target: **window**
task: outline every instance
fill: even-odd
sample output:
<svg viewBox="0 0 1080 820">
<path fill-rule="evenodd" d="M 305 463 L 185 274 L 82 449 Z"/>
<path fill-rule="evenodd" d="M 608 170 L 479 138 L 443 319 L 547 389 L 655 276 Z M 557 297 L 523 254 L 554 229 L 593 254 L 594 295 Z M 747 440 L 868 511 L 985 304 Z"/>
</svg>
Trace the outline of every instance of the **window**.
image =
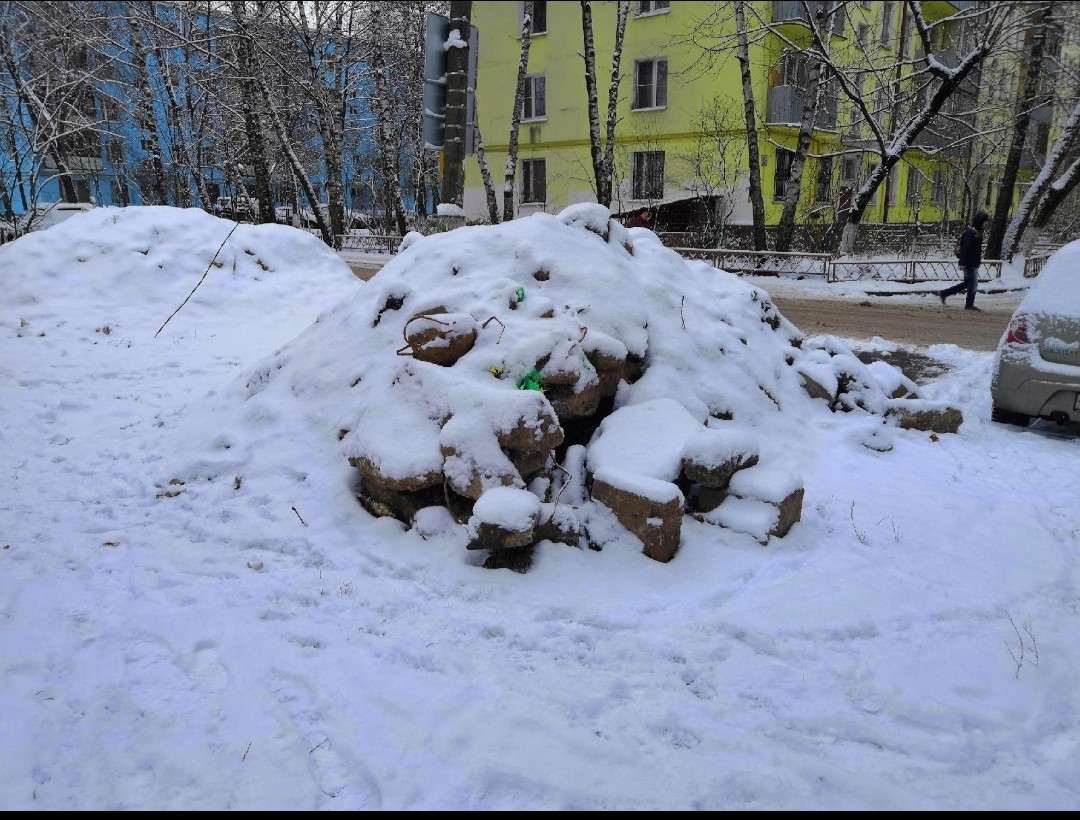
<svg viewBox="0 0 1080 820">
<path fill-rule="evenodd" d="M 986 191 L 984 206 L 988 207 L 991 205 L 993 188 L 994 187 L 992 178 L 987 180 Z"/>
<path fill-rule="evenodd" d="M 921 190 L 922 176 L 918 169 L 914 167 L 909 167 L 907 174 L 906 204 L 911 205 L 915 205 L 922 201 L 922 194 Z"/>
<path fill-rule="evenodd" d="M 116 205 L 125 206 L 129 204 L 129 200 L 127 187 L 122 180 L 112 180 L 110 183 L 110 198 L 111 204 Z"/>
<path fill-rule="evenodd" d="M 932 176 L 932 182 L 930 202 L 934 204 L 940 204 L 944 202 L 946 185 L 945 180 L 945 173 L 943 169 L 934 169 Z"/>
<path fill-rule="evenodd" d="M 805 88 L 809 61 L 805 53 L 787 49 L 781 54 L 780 67 L 780 86 L 794 86 L 800 88 Z"/>
<path fill-rule="evenodd" d="M 632 183 L 632 198 L 636 200 L 645 200 L 662 199 L 664 191 L 664 174 L 665 154 L 661 151 L 633 152 Z"/>
<path fill-rule="evenodd" d="M 528 120 L 540 119 L 546 117 L 546 86 L 545 75 L 526 76 L 524 90 L 524 97 L 522 107 L 522 120 Z"/>
<path fill-rule="evenodd" d="M 870 25 L 866 23 L 859 23 L 857 27 L 856 37 L 856 41 L 859 48 L 864 49 L 869 45 L 870 37 Z"/>
<path fill-rule="evenodd" d="M 882 2 L 883 12 L 880 41 L 881 46 L 886 47 L 890 44 L 892 37 L 893 14 L 894 2 Z"/>
<path fill-rule="evenodd" d="M 532 34 L 543 34 L 547 32 L 547 3 L 540 0 L 534 0 L 533 4 L 532 25 Z M 524 2 L 518 2 L 518 14 L 519 24 L 523 22 L 524 14 Z"/>
<path fill-rule="evenodd" d="M 116 168 L 123 164 L 124 160 L 124 153 L 122 144 L 119 140 L 111 139 L 105 142 L 105 148 L 106 158 L 111 165 Z"/>
<path fill-rule="evenodd" d="M 888 190 L 887 203 L 889 206 L 896 204 L 896 196 L 898 184 L 899 172 L 899 165 L 894 165 L 890 170 L 888 176 Z"/>
<path fill-rule="evenodd" d="M 546 203 L 546 159 L 528 159 L 522 161 L 522 203 Z"/>
<path fill-rule="evenodd" d="M 816 183 L 816 202 L 826 202 L 831 199 L 832 187 L 833 157 L 823 157 L 818 160 L 818 173 Z"/>
<path fill-rule="evenodd" d="M 634 89 L 633 109 L 644 109 L 665 107 L 667 103 L 667 60 L 662 58 L 635 61 L 634 76 L 635 80 Z"/>
<path fill-rule="evenodd" d="M 666 12 L 670 10 L 670 2 L 667 0 L 639 0 L 636 5 L 635 16 L 642 16 Z"/>
<path fill-rule="evenodd" d="M 847 16 L 846 8 L 843 4 L 837 3 L 831 13 L 829 24 L 829 28 L 833 34 L 842 35 L 846 24 Z"/>
<path fill-rule="evenodd" d="M 75 179 L 74 183 L 76 195 L 76 201 L 81 202 L 90 202 L 92 201 L 89 181 L 82 179 Z"/>
<path fill-rule="evenodd" d="M 791 174 L 791 169 L 794 153 L 785 149 L 777 148 L 776 153 L 776 159 L 774 175 L 774 191 L 773 196 L 774 200 L 782 200 Z"/>
<path fill-rule="evenodd" d="M 101 97 L 103 118 L 110 122 L 119 122 L 121 118 L 121 104 L 115 99 L 108 96 Z"/>
<path fill-rule="evenodd" d="M 859 156 L 847 156 L 842 159 L 840 177 L 841 181 L 847 183 L 853 183 L 858 179 L 860 162 Z"/>
</svg>

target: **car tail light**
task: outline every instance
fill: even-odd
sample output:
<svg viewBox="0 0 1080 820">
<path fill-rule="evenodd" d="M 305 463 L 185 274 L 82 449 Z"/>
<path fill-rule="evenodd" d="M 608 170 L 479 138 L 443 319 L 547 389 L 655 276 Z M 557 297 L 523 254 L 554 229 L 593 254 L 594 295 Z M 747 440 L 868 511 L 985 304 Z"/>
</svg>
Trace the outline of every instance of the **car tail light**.
<svg viewBox="0 0 1080 820">
<path fill-rule="evenodd" d="M 1016 315 L 1011 320 L 1007 330 L 1005 340 L 1007 344 L 1030 344 L 1030 339 L 1028 333 L 1029 318 L 1024 315 Z"/>
</svg>

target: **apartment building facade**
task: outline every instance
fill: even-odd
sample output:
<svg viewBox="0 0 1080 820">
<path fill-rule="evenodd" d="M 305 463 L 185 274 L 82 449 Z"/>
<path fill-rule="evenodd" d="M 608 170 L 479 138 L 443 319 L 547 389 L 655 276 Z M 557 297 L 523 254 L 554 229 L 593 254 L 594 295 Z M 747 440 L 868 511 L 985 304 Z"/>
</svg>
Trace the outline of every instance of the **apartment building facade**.
<svg viewBox="0 0 1080 820">
<path fill-rule="evenodd" d="M 743 88 L 735 35 L 734 3 L 632 1 L 623 39 L 612 211 L 623 214 L 645 205 L 667 216 L 668 226 L 680 230 L 699 227 L 704 212 L 734 225 L 751 224 Z M 515 215 L 557 210 L 575 202 L 594 201 L 580 6 L 578 2 L 536 2 L 521 123 L 515 185 Z M 767 225 L 778 223 L 804 107 L 809 102 L 807 49 L 811 36 L 801 1 L 745 3 L 751 85 L 755 102 L 760 173 Z M 974 199 L 991 196 L 993 174 L 972 175 L 970 141 L 959 140 L 978 128 L 979 76 L 977 72 L 948 103 L 947 117 L 936 118 L 897 164 L 872 201 L 863 222 L 935 222 L 962 218 Z M 848 65 L 877 121 L 887 127 L 921 101 L 916 90 L 900 101 L 888 82 L 925 64 L 925 57 L 903 2 L 828 3 L 830 48 L 837 62 Z M 800 188 L 798 221 L 836 223 L 877 159 L 868 125 L 833 81 L 820 104 Z M 521 46 L 522 2 L 474 3 L 472 23 L 479 28 L 477 120 L 500 199 Z M 617 2 L 593 2 L 592 6 L 602 120 L 615 37 Z M 934 57 L 955 64 L 964 33 L 948 19 L 972 3 L 935 1 L 921 4 L 926 19 L 936 23 Z M 471 218 L 485 218 L 485 192 L 475 156 L 467 164 L 465 208 Z M 972 193 L 973 178 L 983 187 Z"/>
</svg>

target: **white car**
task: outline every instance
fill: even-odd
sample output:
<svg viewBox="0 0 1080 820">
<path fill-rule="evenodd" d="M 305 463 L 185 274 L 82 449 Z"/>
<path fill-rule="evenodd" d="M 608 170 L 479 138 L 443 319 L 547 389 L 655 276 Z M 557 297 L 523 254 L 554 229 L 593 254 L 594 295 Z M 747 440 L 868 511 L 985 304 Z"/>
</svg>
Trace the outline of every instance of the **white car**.
<svg viewBox="0 0 1080 820">
<path fill-rule="evenodd" d="M 991 419 L 997 422 L 1026 427 L 1033 418 L 1046 419 L 1060 424 L 1080 422 L 1080 288 L 1077 284 L 1077 272 L 1080 267 L 1080 241 L 1074 241 L 1061 248 L 1050 257 L 1017 307 L 996 351 L 990 386 L 992 402 Z"/>
<path fill-rule="evenodd" d="M 358 211 L 344 210 L 345 231 L 349 233 L 364 232 L 369 232 L 368 216 Z M 305 208 L 300 210 L 300 216 L 302 227 L 313 229 L 319 227 L 312 209 Z M 324 220 L 329 224 L 329 206 L 325 203 L 321 203 L 318 207 Z"/>
<path fill-rule="evenodd" d="M 25 214 L 20 221 L 20 230 L 24 232 L 47 229 L 75 215 L 93 210 L 95 206 L 91 203 L 81 202 L 75 203 L 63 202 L 37 203 L 33 209 Z"/>
</svg>

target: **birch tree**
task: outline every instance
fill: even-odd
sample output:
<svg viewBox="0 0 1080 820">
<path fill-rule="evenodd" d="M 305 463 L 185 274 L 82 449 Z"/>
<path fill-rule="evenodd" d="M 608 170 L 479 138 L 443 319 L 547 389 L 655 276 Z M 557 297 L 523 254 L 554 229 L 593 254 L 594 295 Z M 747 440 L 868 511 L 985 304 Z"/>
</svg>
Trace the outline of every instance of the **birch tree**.
<svg viewBox="0 0 1080 820">
<path fill-rule="evenodd" d="M 521 43 L 516 85 L 504 179 L 503 194 L 503 222 L 510 221 L 514 218 L 515 182 L 519 133 L 524 99 L 525 82 L 527 73 L 528 59 L 531 43 L 533 4 L 532 0 L 526 0 L 523 4 L 523 15 L 520 33 Z"/>
<path fill-rule="evenodd" d="M 254 106 L 260 95 L 260 68 L 256 59 L 254 38 L 250 29 L 245 0 L 231 0 L 230 6 L 237 33 L 234 43 L 234 54 L 239 73 L 239 81 L 241 90 L 240 101 L 247 144 L 247 164 L 251 167 L 255 190 L 255 197 L 259 207 L 259 221 L 275 222 L 274 202 L 270 184 L 270 161 L 260 113 Z"/>
<path fill-rule="evenodd" d="M 488 163 L 486 157 L 482 135 L 480 130 L 478 114 L 478 105 L 474 105 L 473 114 L 473 121 L 476 156 L 483 183 L 490 222 L 494 225 L 499 223 L 499 211 L 497 197 Z"/>
<path fill-rule="evenodd" d="M 373 3 L 371 12 L 370 23 L 373 36 L 369 58 L 369 71 L 373 84 L 372 104 L 376 120 L 376 139 L 382 166 L 382 174 L 390 201 L 393 215 L 399 235 L 405 236 L 408 225 L 399 180 L 397 146 L 393 130 L 391 106 L 382 41 L 384 30 L 381 3 Z"/>
<path fill-rule="evenodd" d="M 746 3 L 742 0 L 737 0 L 734 4 L 737 42 L 737 58 L 740 65 L 743 99 L 744 124 L 746 129 L 749 178 L 748 183 L 752 214 L 754 247 L 756 251 L 768 250 L 765 226 L 765 215 L 760 172 L 760 154 L 757 136 L 756 106 L 753 89 L 749 51 L 749 42 L 746 25 L 745 9 Z"/>
<path fill-rule="evenodd" d="M 601 130 L 592 11 L 590 0 L 581 0 L 582 26 L 584 45 L 585 76 L 590 134 L 590 149 L 596 198 L 599 204 L 610 207 L 613 197 L 614 153 L 617 119 L 618 92 L 621 80 L 621 59 L 626 26 L 629 10 L 629 2 L 622 0 L 617 4 L 616 23 L 608 89 L 604 136 L 601 140 Z"/>
<path fill-rule="evenodd" d="M 803 106 L 787 183 L 784 191 L 782 212 L 778 223 L 775 242 L 775 251 L 789 252 L 794 234 L 796 214 L 802 189 L 803 172 L 815 129 L 818 125 L 818 117 L 829 74 L 815 54 L 791 49 L 786 52 L 788 59 L 800 59 L 806 67 L 806 73 Z M 816 4 L 816 11 L 813 17 L 809 16 L 809 4 L 803 2 L 806 24 L 813 27 L 820 33 L 826 33 L 832 30 L 839 4 L 822 2 Z"/>
<path fill-rule="evenodd" d="M 137 123 L 145 144 L 149 145 L 148 156 L 145 162 L 146 173 L 141 175 L 144 183 L 140 186 L 144 200 L 151 204 L 164 205 L 169 204 L 161 138 L 155 111 L 156 96 L 153 89 L 148 56 L 151 48 L 145 37 L 139 16 L 129 10 L 127 17 L 134 83 L 137 91 L 134 109 Z"/>
</svg>

